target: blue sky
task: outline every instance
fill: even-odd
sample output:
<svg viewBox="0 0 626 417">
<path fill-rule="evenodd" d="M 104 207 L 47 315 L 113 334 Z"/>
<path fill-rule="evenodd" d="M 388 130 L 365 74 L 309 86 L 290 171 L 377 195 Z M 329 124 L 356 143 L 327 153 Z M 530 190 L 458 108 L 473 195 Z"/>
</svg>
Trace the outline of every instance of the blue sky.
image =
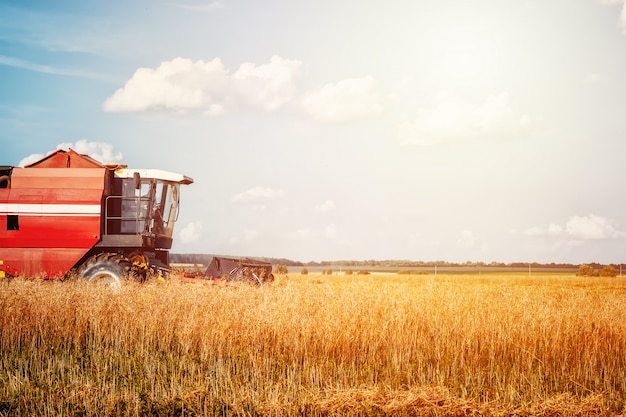
<svg viewBox="0 0 626 417">
<path fill-rule="evenodd" d="M 181 253 L 216 253 L 225 255 L 283 257 L 297 260 L 388 259 L 519 262 L 623 263 L 626 252 L 626 209 L 624 156 L 626 152 L 626 6 L 623 0 L 517 0 L 460 2 L 444 0 L 311 2 L 271 0 L 263 2 L 236 0 L 105 1 L 0 1 L 0 164 L 22 165 L 56 149 L 70 147 L 104 161 L 121 162 L 135 168 L 159 168 L 191 176 L 196 183 L 184 189 L 173 251 Z"/>
</svg>

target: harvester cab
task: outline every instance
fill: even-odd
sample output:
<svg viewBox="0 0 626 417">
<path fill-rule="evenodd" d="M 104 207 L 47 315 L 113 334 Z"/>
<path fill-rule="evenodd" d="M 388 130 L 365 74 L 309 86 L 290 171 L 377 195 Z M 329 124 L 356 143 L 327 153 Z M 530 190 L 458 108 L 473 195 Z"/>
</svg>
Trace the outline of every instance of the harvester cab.
<svg viewBox="0 0 626 417">
<path fill-rule="evenodd" d="M 130 256 L 132 262 L 138 266 L 145 267 L 151 264 L 168 265 L 167 254 L 172 245 L 174 225 L 178 217 L 180 189 L 181 184 L 190 184 L 194 181 L 187 176 L 160 170 L 149 169 L 135 170 L 124 167 L 117 167 L 113 172 L 110 182 L 110 193 L 105 197 L 104 229 L 101 242 L 97 245 L 104 247 L 121 247 L 153 249 L 155 259 L 150 259 L 147 254 L 136 250 Z"/>
<path fill-rule="evenodd" d="M 165 239 L 169 241 L 173 238 L 173 227 L 178 216 L 180 184 L 189 184 L 193 181 L 187 177 L 158 170 L 131 170 L 124 168 L 115 170 L 115 178 L 121 178 L 121 194 L 106 197 L 113 207 L 118 199 L 121 206 L 120 233 L 142 234 L 147 239 L 161 240 Z"/>
</svg>

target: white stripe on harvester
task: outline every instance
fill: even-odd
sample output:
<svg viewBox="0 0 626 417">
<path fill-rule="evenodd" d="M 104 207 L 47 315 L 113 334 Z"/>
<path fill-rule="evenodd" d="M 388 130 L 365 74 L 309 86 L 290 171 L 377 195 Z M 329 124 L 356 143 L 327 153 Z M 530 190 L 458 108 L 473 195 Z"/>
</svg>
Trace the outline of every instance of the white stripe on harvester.
<svg viewBox="0 0 626 417">
<path fill-rule="evenodd" d="M 99 204 L 43 204 L 37 203 L 33 204 L 21 203 L 0 203 L 0 214 L 11 215 L 42 216 L 65 216 L 69 215 L 76 216 L 89 216 L 100 215 L 101 208 Z"/>
</svg>

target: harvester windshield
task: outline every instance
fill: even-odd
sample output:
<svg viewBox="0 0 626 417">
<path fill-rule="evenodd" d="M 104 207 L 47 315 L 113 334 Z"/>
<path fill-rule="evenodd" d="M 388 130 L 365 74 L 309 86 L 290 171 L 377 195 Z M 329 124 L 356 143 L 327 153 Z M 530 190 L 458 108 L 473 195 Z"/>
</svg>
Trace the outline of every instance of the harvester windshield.
<svg viewBox="0 0 626 417">
<path fill-rule="evenodd" d="M 152 233 L 172 238 L 174 225 L 178 212 L 178 206 L 179 184 L 155 179 L 142 179 L 138 189 L 132 179 L 124 179 L 122 187 L 122 206 L 121 233 L 139 234 L 146 233 Z"/>
</svg>

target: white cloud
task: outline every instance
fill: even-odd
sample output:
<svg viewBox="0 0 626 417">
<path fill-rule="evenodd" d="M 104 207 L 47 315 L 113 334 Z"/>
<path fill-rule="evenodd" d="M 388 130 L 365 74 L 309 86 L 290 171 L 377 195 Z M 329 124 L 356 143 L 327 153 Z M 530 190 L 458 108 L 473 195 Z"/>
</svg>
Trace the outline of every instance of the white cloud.
<svg viewBox="0 0 626 417">
<path fill-rule="evenodd" d="M 508 92 L 488 96 L 484 102 L 477 104 L 466 102 L 444 93 L 439 94 L 434 107 L 420 110 L 416 119 L 412 122 L 401 126 L 400 135 L 407 143 L 432 144 L 450 140 L 463 139 L 505 137 L 510 137 L 518 135 L 529 130 L 534 123 L 530 116 L 515 111 L 509 101 Z"/>
<path fill-rule="evenodd" d="M 41 154 L 32 154 L 22 159 L 18 164 L 18 166 L 23 167 L 27 165 L 29 165 L 41 159 L 47 155 Z"/>
<path fill-rule="evenodd" d="M 191 243 L 196 242 L 200 239 L 203 226 L 201 222 L 192 222 L 186 225 L 179 233 L 179 238 L 182 243 Z"/>
<path fill-rule="evenodd" d="M 276 189 L 261 187 L 254 187 L 247 190 L 237 194 L 231 198 L 233 202 L 250 202 L 267 199 L 275 198 L 283 195 L 284 191 L 280 189 Z"/>
<path fill-rule="evenodd" d="M 304 109 L 318 121 L 329 122 L 343 122 L 377 116 L 382 113 L 382 106 L 380 102 L 380 98 L 374 90 L 374 81 L 371 76 L 359 78 L 345 79 L 333 84 L 327 84 L 319 90 L 307 92 L 302 99 L 301 103 Z"/>
<path fill-rule="evenodd" d="M 73 144 L 69 143 L 58 145 L 57 149 L 66 149 L 71 148 L 79 153 L 88 155 L 92 158 L 104 163 L 109 162 L 120 162 L 123 158 L 123 154 L 120 152 L 114 152 L 112 144 L 101 142 L 91 142 L 84 139 L 80 139 Z"/>
<path fill-rule="evenodd" d="M 22 159 L 18 164 L 18 166 L 25 166 L 35 162 L 52 153 L 60 149 L 67 150 L 70 148 L 81 154 L 85 154 L 98 161 L 103 163 L 112 162 L 120 162 L 123 158 L 123 154 L 120 152 L 114 152 L 113 145 L 108 143 L 87 141 L 86 139 L 81 139 L 73 143 L 62 143 L 57 146 L 56 150 L 50 151 L 45 154 L 32 154 Z"/>
<path fill-rule="evenodd" d="M 139 68 L 127 82 L 103 103 L 103 110 L 111 112 L 134 112 L 158 109 L 177 111 L 199 110 L 210 116 L 215 116 L 238 106 L 245 106 L 269 111 L 274 110 L 291 100 L 295 92 L 295 81 L 299 75 L 300 62 L 275 55 L 271 57 L 270 64 L 258 65 L 245 62 L 232 76 L 219 58 L 206 62 L 180 58 L 163 62 L 156 68 Z"/>
<path fill-rule="evenodd" d="M 536 226 L 526 229 L 523 233 L 528 236 L 560 236 L 577 241 L 583 240 L 612 239 L 626 237 L 626 233 L 620 230 L 616 224 L 615 220 L 598 216 L 594 214 L 589 214 L 585 216 L 573 216 L 568 219 L 564 226 L 552 222 L 547 228 Z"/>
<path fill-rule="evenodd" d="M 227 71 L 220 59 L 216 58 L 209 62 L 199 61 L 193 62 L 188 59 L 176 58 L 170 61 L 163 62 L 156 69 L 148 68 L 139 68 L 123 88 L 119 89 L 103 103 L 103 110 L 111 112 L 123 112 L 144 111 L 150 109 L 161 108 L 173 110 L 186 110 L 202 108 L 210 112 L 216 110 L 212 107 L 223 95 L 222 91 L 228 80 Z"/>
<path fill-rule="evenodd" d="M 334 209 L 335 208 L 335 204 L 334 200 L 327 200 L 320 204 L 319 204 L 315 207 L 315 211 L 320 212 L 328 212 Z"/>
<path fill-rule="evenodd" d="M 209 116 L 217 116 L 238 108 L 248 108 L 266 111 L 274 111 L 288 104 L 294 104 L 297 95 L 296 80 L 300 77 L 301 62 L 274 55 L 267 64 L 244 63 L 232 74 L 218 57 L 210 61 L 194 61 L 180 57 L 165 61 L 155 68 L 138 68 L 129 80 L 102 104 L 103 110 L 109 112 L 137 112 L 160 109 L 177 112 L 200 111 Z M 379 95 L 375 92 L 373 77 L 367 76 L 359 78 L 351 78 L 327 84 L 318 90 L 313 90 L 304 94 L 299 102 L 303 109 L 318 121 L 327 122 L 341 122 L 377 116 L 383 113 Z"/>
<path fill-rule="evenodd" d="M 574 216 L 569 219 L 565 227 L 566 233 L 572 237 L 585 240 L 590 239 L 611 239 L 625 236 L 625 233 L 619 230 L 616 225 L 614 220 L 601 217 L 593 214 L 591 214 L 584 216 Z"/>
<path fill-rule="evenodd" d="M 288 60 L 276 55 L 271 57 L 270 63 L 257 66 L 252 63 L 245 63 L 233 74 L 232 79 L 234 82 L 234 90 L 241 99 L 243 101 L 254 108 L 259 108 L 269 111 L 274 110 L 291 100 L 295 93 L 295 80 L 299 77 L 301 62 L 293 60 Z"/>
</svg>

